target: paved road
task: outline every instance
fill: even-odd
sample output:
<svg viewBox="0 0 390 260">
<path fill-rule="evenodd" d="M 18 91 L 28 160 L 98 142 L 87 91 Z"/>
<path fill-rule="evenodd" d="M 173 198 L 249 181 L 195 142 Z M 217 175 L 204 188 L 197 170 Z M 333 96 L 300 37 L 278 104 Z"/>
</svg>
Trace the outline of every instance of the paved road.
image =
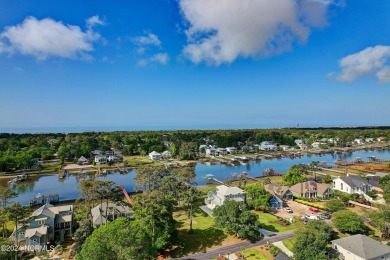
<svg viewBox="0 0 390 260">
<path fill-rule="evenodd" d="M 267 237 L 259 241 L 255 242 L 251 242 L 247 241 L 232 245 L 218 248 L 207 251 L 197 253 L 185 256 L 185 257 L 180 258 L 178 259 L 185 260 L 204 260 L 212 258 L 217 257 L 220 255 L 218 254 L 224 255 L 228 252 L 232 253 L 237 252 L 239 252 L 241 247 L 243 246 L 246 248 L 250 248 L 262 245 L 269 243 L 273 243 L 279 241 L 281 241 L 287 239 L 292 238 L 295 231 L 296 230 L 290 230 L 292 231 L 281 232 L 276 235 L 271 237 Z"/>
</svg>

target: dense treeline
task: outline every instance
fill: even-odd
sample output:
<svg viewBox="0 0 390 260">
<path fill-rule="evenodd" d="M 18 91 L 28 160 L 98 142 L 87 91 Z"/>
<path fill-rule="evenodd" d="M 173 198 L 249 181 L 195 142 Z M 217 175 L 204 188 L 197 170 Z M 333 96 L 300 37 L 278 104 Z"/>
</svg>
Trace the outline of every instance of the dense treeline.
<svg viewBox="0 0 390 260">
<path fill-rule="evenodd" d="M 113 148 L 121 151 L 123 155 L 132 155 L 137 154 L 146 155 L 152 151 L 161 152 L 168 149 L 173 156 L 177 156 L 181 159 L 194 159 L 192 151 L 202 144 L 214 144 L 219 147 L 251 145 L 265 141 L 273 141 L 280 144 L 293 146 L 296 139 L 302 139 L 308 143 L 324 138 L 339 138 L 339 146 L 343 146 L 357 138 L 364 138 L 369 137 L 373 138 L 384 137 L 388 140 L 390 139 L 390 128 L 358 128 L 300 129 L 295 129 L 253 129 L 231 130 L 194 130 L 172 131 L 142 131 L 120 132 L 93 132 L 62 134 L 0 134 L 0 171 L 7 171 L 20 168 L 31 167 L 34 163 L 34 159 L 46 160 L 57 157 L 62 161 L 67 160 L 73 161 L 80 156 L 90 157 L 93 150 L 104 151 Z"/>
</svg>

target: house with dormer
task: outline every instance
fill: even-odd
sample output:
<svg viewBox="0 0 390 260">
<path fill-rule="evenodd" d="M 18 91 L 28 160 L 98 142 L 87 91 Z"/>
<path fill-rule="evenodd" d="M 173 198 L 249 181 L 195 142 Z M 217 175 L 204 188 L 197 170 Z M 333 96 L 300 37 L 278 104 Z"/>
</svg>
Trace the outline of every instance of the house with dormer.
<svg viewBox="0 0 390 260">
<path fill-rule="evenodd" d="M 333 190 L 337 190 L 350 194 L 356 193 L 360 194 L 367 193 L 367 192 L 372 190 L 372 185 L 366 181 L 361 178 L 360 176 L 354 175 L 348 175 L 344 177 L 339 177 L 333 180 Z"/>
<path fill-rule="evenodd" d="M 308 199 L 317 198 L 317 197 L 326 199 L 327 198 L 332 197 L 334 196 L 334 192 L 331 186 L 330 186 L 326 184 L 318 183 L 312 180 L 304 182 L 298 183 L 290 187 L 290 191 L 292 192 L 295 197 Z"/>
<path fill-rule="evenodd" d="M 265 190 L 271 194 L 272 195 L 272 199 L 270 201 L 270 207 L 272 208 L 279 209 L 283 208 L 286 204 L 286 201 L 294 199 L 293 198 L 293 194 L 287 186 L 282 186 L 277 184 L 271 183 L 264 185 Z"/>
<path fill-rule="evenodd" d="M 20 226 L 17 231 L 15 229 L 11 236 L 11 240 L 16 241 L 16 235 L 18 239 L 19 246 L 42 246 L 47 245 L 48 242 L 63 242 L 65 238 L 73 235 L 74 218 L 73 213 L 73 205 L 55 206 L 49 204 L 45 204 L 33 212 L 31 216 L 31 219 L 26 226 Z"/>
</svg>

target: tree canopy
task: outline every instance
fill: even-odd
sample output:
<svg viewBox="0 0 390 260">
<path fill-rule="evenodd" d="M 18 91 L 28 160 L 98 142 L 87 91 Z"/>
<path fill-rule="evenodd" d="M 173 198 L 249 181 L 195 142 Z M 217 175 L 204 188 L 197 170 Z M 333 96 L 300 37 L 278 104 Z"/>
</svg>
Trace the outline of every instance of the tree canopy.
<svg viewBox="0 0 390 260">
<path fill-rule="evenodd" d="M 356 234 L 357 233 L 363 233 L 363 234 L 367 232 L 367 229 L 361 216 L 360 217 L 357 213 L 347 210 L 340 210 L 342 211 L 335 212 L 332 216 L 332 221 L 335 227 L 341 231 L 341 232 L 352 233 Z"/>
<path fill-rule="evenodd" d="M 304 176 L 303 178 L 303 171 L 298 168 L 293 166 L 288 170 L 286 174 L 283 175 L 283 181 L 287 183 L 287 184 L 291 186 L 301 182 L 303 182 L 307 180 Z"/>
</svg>

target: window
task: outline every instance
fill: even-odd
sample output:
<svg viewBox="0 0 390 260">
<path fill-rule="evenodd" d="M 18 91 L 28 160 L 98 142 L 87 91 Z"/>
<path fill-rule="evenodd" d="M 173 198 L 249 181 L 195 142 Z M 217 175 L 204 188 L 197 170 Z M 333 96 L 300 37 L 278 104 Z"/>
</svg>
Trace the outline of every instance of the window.
<svg viewBox="0 0 390 260">
<path fill-rule="evenodd" d="M 37 221 L 38 225 L 44 225 L 45 224 L 45 220 L 39 220 Z"/>
<path fill-rule="evenodd" d="M 37 242 L 37 239 L 35 238 L 32 240 L 35 242 Z"/>
<path fill-rule="evenodd" d="M 343 190 L 343 183 L 341 183 L 341 190 Z"/>
</svg>

